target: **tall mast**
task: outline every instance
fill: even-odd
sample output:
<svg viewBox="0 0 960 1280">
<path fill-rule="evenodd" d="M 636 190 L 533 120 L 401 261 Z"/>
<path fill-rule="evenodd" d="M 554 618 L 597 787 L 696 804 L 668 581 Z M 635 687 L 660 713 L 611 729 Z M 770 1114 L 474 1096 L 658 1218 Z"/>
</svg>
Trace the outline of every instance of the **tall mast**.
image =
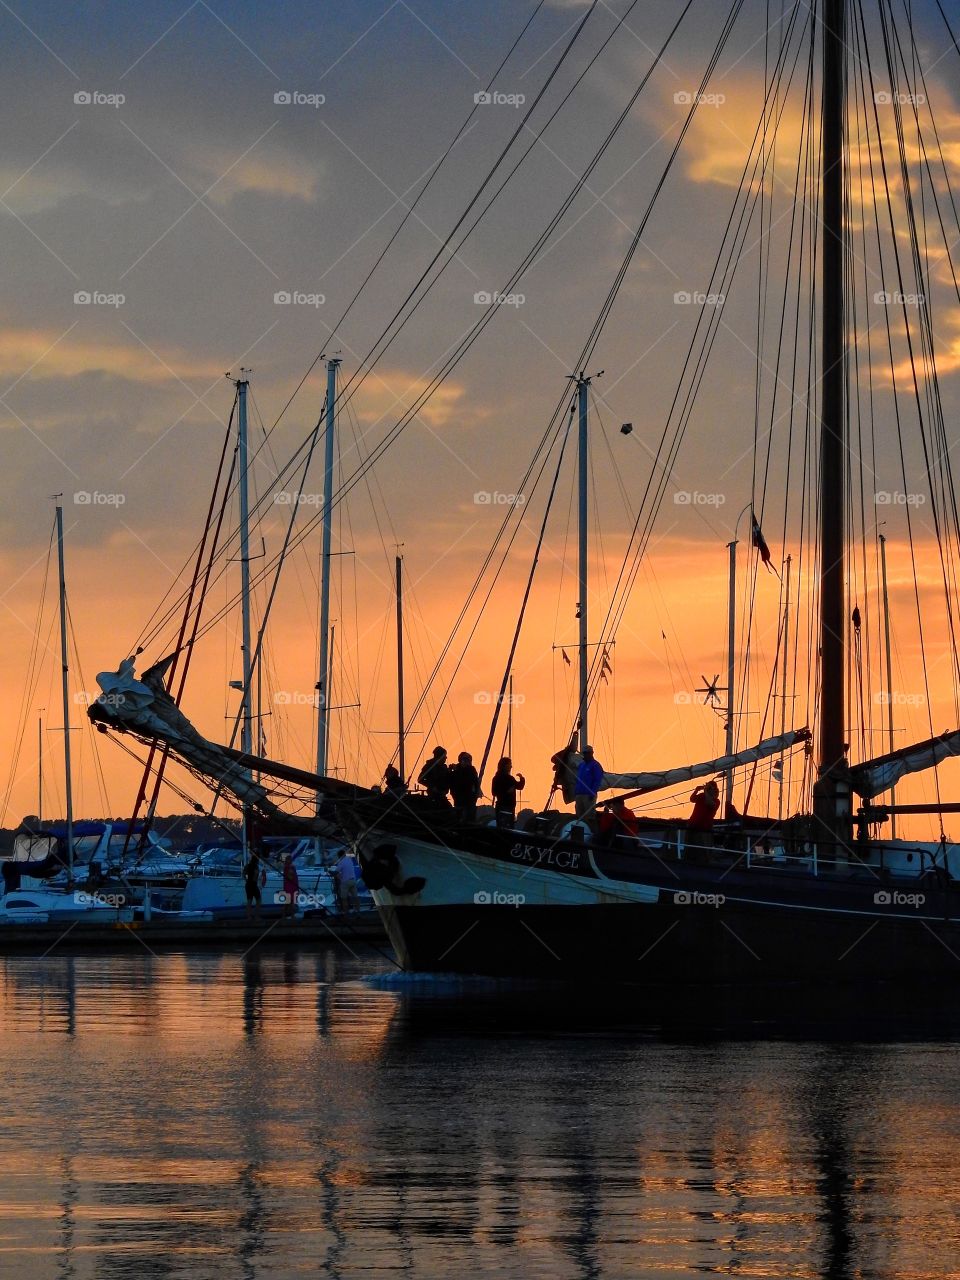
<svg viewBox="0 0 960 1280">
<path fill-rule="evenodd" d="M 43 810 L 43 722 L 42 713 L 45 708 L 41 708 L 38 717 L 38 825 L 42 824 Z"/>
<path fill-rule="evenodd" d="M 736 555 L 737 541 L 735 537 L 728 545 L 729 555 L 728 616 L 727 673 L 727 702 L 725 752 L 728 756 L 733 754 L 735 746 L 734 718 L 735 714 L 735 640 L 736 618 Z M 726 771 L 725 785 L 726 791 L 725 802 L 728 807 L 732 803 L 733 793 L 734 770 L 731 768 Z"/>
<path fill-rule="evenodd" d="M 252 754 L 252 717 L 251 713 L 252 693 L 250 579 L 249 533 L 249 484 L 248 469 L 249 459 L 247 405 L 248 380 L 244 377 L 247 370 L 242 369 L 236 383 L 238 399 L 238 466 L 241 587 L 241 645 L 242 667 L 241 749 L 248 759 Z M 242 848 L 245 865 L 249 848 L 249 813 L 244 805 L 242 829 Z M 248 769 L 247 776 L 252 777 Z"/>
<path fill-rule="evenodd" d="M 589 471 L 588 392 L 591 379 L 581 373 L 577 378 L 579 426 L 578 447 L 578 483 L 579 487 L 578 520 L 579 548 L 578 558 L 579 676 L 579 747 L 581 751 L 588 745 L 588 677 L 589 673 L 588 652 L 588 493 Z"/>
<path fill-rule="evenodd" d="M 70 730 L 69 672 L 68 661 L 67 615 L 63 519 L 62 506 L 58 499 L 56 507 L 56 524 L 59 578 L 59 610 L 62 677 L 62 694 L 66 815 L 66 834 L 68 857 L 69 879 L 73 880 L 74 852 L 72 780 Z"/>
<path fill-rule="evenodd" d="M 792 562 L 792 557 L 787 555 L 785 565 L 785 598 L 783 628 L 783 639 L 781 653 L 781 697 L 780 734 L 784 735 L 786 731 L 786 711 L 789 647 L 790 585 Z M 781 779 L 779 789 L 778 812 L 778 819 L 783 817 L 783 762 L 781 758 Z"/>
<path fill-rule="evenodd" d="M 240 377 L 237 381 L 238 403 L 238 443 L 239 523 L 241 576 L 242 676 L 243 680 L 242 699 L 241 748 L 246 755 L 252 755 L 251 622 L 250 587 L 249 524 L 248 432 L 247 401 L 248 381 L 244 376 L 245 370 L 241 370 Z"/>
<path fill-rule="evenodd" d="M 337 390 L 337 369 L 340 363 L 339 358 L 331 358 L 327 363 L 327 379 L 322 534 L 319 655 L 317 742 L 317 774 L 326 776 L 329 726 L 329 634 L 333 477 L 335 449 L 335 406 Z"/>
<path fill-rule="evenodd" d="M 822 268 L 822 403 L 820 457 L 820 624 L 821 686 L 819 713 L 819 779 L 814 792 L 814 812 L 835 840 L 845 840 L 848 834 L 849 790 L 843 778 L 845 749 L 844 700 L 845 628 L 844 587 L 845 492 L 847 452 L 845 409 L 846 347 L 844 291 L 844 185 L 846 0 L 823 0 L 822 17 L 823 61 L 822 136 L 823 205 Z"/>
<path fill-rule="evenodd" d="M 892 660 L 890 618 L 886 554 L 886 538 L 882 533 L 879 537 L 880 547 L 884 629 L 885 637 L 885 661 L 888 745 L 888 751 L 892 753 L 894 749 L 894 711 L 892 681 Z M 894 811 L 891 815 L 891 838 L 896 838 L 896 815 Z M 891 807 L 896 804 L 895 788 L 891 788 L 890 799 Z"/>
<path fill-rule="evenodd" d="M 403 647 L 402 571 L 403 557 L 398 551 L 396 558 L 396 627 L 397 649 L 397 679 L 398 739 L 398 768 L 402 781 L 406 783 L 405 754 L 405 729 Z"/>
</svg>

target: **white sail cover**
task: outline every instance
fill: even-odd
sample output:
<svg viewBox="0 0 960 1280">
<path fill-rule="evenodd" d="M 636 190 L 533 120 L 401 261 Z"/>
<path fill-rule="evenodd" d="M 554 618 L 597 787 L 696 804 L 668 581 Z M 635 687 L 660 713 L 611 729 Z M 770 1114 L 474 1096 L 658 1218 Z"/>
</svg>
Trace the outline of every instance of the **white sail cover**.
<svg viewBox="0 0 960 1280">
<path fill-rule="evenodd" d="M 871 799 L 896 784 L 899 779 L 905 775 L 934 767 L 946 758 L 960 755 L 960 730 L 955 730 L 905 748 L 890 755 L 866 762 L 851 769 L 851 786 L 864 799 Z"/>
<path fill-rule="evenodd" d="M 145 672 L 142 679 L 136 679 L 133 658 L 126 658 L 116 671 L 100 672 L 96 678 L 103 694 L 88 708 L 88 714 L 93 721 L 135 734 L 145 741 L 158 741 L 166 745 L 174 755 L 213 784 L 223 787 L 243 803 L 251 805 L 264 814 L 297 822 L 271 801 L 265 788 L 253 779 L 248 769 L 225 754 L 222 748 L 202 736 L 179 709 L 164 687 L 162 674 L 167 663 L 162 663 Z M 312 829 L 318 824 L 303 823 Z"/>
<path fill-rule="evenodd" d="M 800 743 L 809 741 L 810 731 L 804 728 L 767 739 L 756 745 L 733 754 L 717 758 L 697 764 L 681 766 L 659 772 L 649 771 L 634 773 L 604 773 L 601 789 L 626 789 L 646 792 L 660 789 L 755 762 L 781 753 Z"/>
</svg>

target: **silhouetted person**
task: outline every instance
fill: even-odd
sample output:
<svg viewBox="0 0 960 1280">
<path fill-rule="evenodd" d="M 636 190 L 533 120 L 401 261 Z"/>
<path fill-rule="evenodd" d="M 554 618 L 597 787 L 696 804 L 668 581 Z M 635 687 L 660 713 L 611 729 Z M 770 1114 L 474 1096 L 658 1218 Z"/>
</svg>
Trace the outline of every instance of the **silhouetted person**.
<svg viewBox="0 0 960 1280">
<path fill-rule="evenodd" d="M 491 784 L 491 789 L 496 812 L 497 827 L 508 827 L 515 823 L 518 793 L 525 787 L 525 777 L 521 774 L 513 775 L 511 758 L 505 757 L 500 760 Z"/>
<path fill-rule="evenodd" d="M 639 829 L 639 823 L 636 814 L 626 806 L 625 801 L 621 798 L 617 798 L 612 804 L 604 806 L 599 813 L 599 832 L 611 844 L 617 835 L 626 835 L 635 837 Z"/>
<path fill-rule="evenodd" d="M 397 768 L 391 764 L 386 767 L 383 777 L 384 779 L 384 788 L 387 793 L 396 796 L 402 796 L 407 794 L 407 787 Z"/>
<path fill-rule="evenodd" d="M 262 865 L 258 851 L 254 848 L 250 852 L 244 872 L 244 880 L 246 900 L 246 912 L 248 920 L 253 919 L 259 923 L 262 898 L 262 887 L 266 880 L 266 871 Z"/>
<path fill-rule="evenodd" d="M 602 766 L 595 758 L 592 746 L 583 747 L 582 759 L 577 771 L 575 789 L 575 806 L 577 817 L 591 824 L 595 813 L 598 792 L 603 779 L 604 771 Z"/>
<path fill-rule="evenodd" d="M 418 782 L 425 788 L 429 798 L 440 804 L 448 805 L 447 796 L 450 789 L 450 772 L 447 762 L 447 752 L 441 745 L 434 748 L 432 759 L 425 764 L 418 778 Z"/>
<path fill-rule="evenodd" d="M 450 793 L 458 821 L 465 824 L 474 822 L 476 818 L 476 809 L 481 790 L 478 772 L 472 762 L 472 756 L 466 752 L 461 752 L 458 757 L 457 764 L 451 767 L 449 771 Z"/>
<path fill-rule="evenodd" d="M 714 840 L 713 831 L 714 820 L 720 807 L 719 790 L 717 782 L 712 779 L 704 785 L 695 789 L 689 798 L 695 807 L 687 824 L 687 829 L 691 844 L 712 849 Z"/>
</svg>

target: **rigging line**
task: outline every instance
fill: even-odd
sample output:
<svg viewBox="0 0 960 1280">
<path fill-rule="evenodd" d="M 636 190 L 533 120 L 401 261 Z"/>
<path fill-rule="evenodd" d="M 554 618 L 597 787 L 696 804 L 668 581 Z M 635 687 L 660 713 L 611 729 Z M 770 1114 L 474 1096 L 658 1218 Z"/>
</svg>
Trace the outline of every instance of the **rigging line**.
<svg viewBox="0 0 960 1280">
<path fill-rule="evenodd" d="M 244 684 L 240 701 L 240 708 L 235 714 L 231 733 L 228 745 L 232 748 L 241 727 L 244 711 L 244 705 L 250 693 L 250 685 L 259 664 L 264 642 L 266 629 L 279 584 L 281 571 L 284 564 L 296 517 L 296 504 L 291 510 L 284 539 L 278 554 L 276 571 L 273 577 L 262 613 L 255 644 L 249 667 L 248 683 Z M 317 442 L 319 438 L 322 419 L 317 420 L 303 469 L 303 479 L 307 474 Z M 223 783 L 218 783 L 214 803 L 223 790 Z"/>
<path fill-rule="evenodd" d="M 467 332 L 451 346 L 442 358 L 443 362 L 439 373 L 434 375 L 429 383 L 386 435 L 371 451 L 352 474 L 340 483 L 331 500 L 334 504 L 342 500 L 369 469 L 381 458 L 460 361 L 486 327 L 494 318 L 497 308 L 489 308 L 479 320 L 475 322 Z M 532 249 L 507 280 L 501 292 L 509 292 L 546 243 L 577 196 L 586 184 L 593 171 L 608 148 L 613 138 L 626 119 L 665 53 L 691 6 L 695 0 L 688 0 L 683 10 L 617 121 L 581 176 L 577 180 L 557 211 L 550 220 Z M 611 38 L 612 33 L 593 57 L 547 123 L 552 121 Z M 321 510 L 304 527 L 293 545 L 296 546 L 323 517 Z M 354 394 L 360 384 L 354 387 L 356 374 L 340 394 L 348 398 Z M 508 176 L 507 182 L 539 139 L 536 134 L 528 150 Z M 471 234 L 482 216 L 482 212 L 465 235 Z M 272 566 L 269 562 L 260 572 L 265 575 Z M 695 108 L 695 104 L 688 116 L 688 124 Z M 546 438 L 552 427 L 552 423 L 545 433 Z M 738 8 L 744 0 L 737 0 Z M 462 247 L 465 236 L 458 247 Z M 622 18 L 617 26 L 622 25 Z"/>
<path fill-rule="evenodd" d="M 910 244 L 918 280 L 921 281 L 917 259 L 919 251 L 909 171 L 902 128 L 902 116 L 898 99 L 900 95 L 894 92 L 893 101 L 904 201 L 910 232 Z M 902 308 L 906 330 L 905 334 L 910 361 L 912 381 L 918 417 L 926 473 L 931 485 L 931 499 L 935 498 L 931 474 L 931 467 L 914 350 L 905 304 Z M 954 660 L 958 661 L 952 622 L 939 518 L 936 503 L 932 500 L 932 510 L 946 593 Z M 929 728 L 932 736 L 933 726 L 918 583 L 915 590 Z M 881 5 L 880 14 L 888 72 L 892 86 L 896 86 L 896 68 L 892 59 L 886 20 L 886 10 Z M 883 166 L 888 210 L 891 221 L 891 232 L 894 236 L 889 187 L 887 183 L 883 144 L 877 120 L 879 154 Z M 906 298 L 898 245 L 894 237 L 893 248 L 901 297 Z M 908 503 L 906 510 L 907 522 L 913 556 L 913 537 L 911 513 Z M 901 440 L 901 458 L 903 470 L 904 490 L 908 490 Z M 939 775 L 934 772 L 939 800 Z M 925 308 L 921 303 L 921 315 L 925 316 Z"/>
<path fill-rule="evenodd" d="M 440 696 L 438 708 L 424 734 L 423 743 L 415 761 L 415 768 L 426 745 L 426 740 L 432 733 L 459 669 L 463 662 L 467 651 L 479 625 L 495 586 L 496 582 L 522 526 L 518 519 L 510 539 L 501 556 L 499 564 L 467 636 L 450 678 Z M 452 644 L 460 625 L 449 637 L 429 679 L 425 685 L 408 723 L 412 724 L 435 680 L 439 678 L 440 666 Z M 564 429 L 562 424 L 556 430 L 532 487 L 531 493 L 535 492 L 544 473 L 551 454 Z M 465 615 L 465 608 L 460 614 Z"/>
<path fill-rule="evenodd" d="M 234 413 L 231 411 L 224 437 L 203 532 L 198 548 L 194 570 L 175 647 L 173 660 L 165 679 L 165 686 L 168 693 L 172 692 L 174 679 L 194 597 L 199 582 L 207 541 L 209 536 L 232 432 Z M 125 837 L 121 858 L 125 859 L 134 825 L 146 796 L 148 773 L 158 751 L 158 745 L 155 741 L 150 747 L 147 764 L 138 787 L 130 825 Z M 169 752 L 169 744 L 164 744 L 161 750 L 161 758 L 156 771 L 156 782 L 148 807 L 148 815 L 153 814 L 159 797 L 159 790 Z M 175 701 L 177 707 L 181 703 L 192 654 L 192 645 L 186 652 Z M 145 851 L 150 820 L 149 816 L 139 843 L 141 854 Z M 218 535 L 223 516 L 223 505 L 217 528 Z M 197 622 L 201 610 L 198 605 Z"/>
<path fill-rule="evenodd" d="M 451 153 L 468 131 L 481 104 L 475 100 L 473 106 L 442 154 L 439 160 L 432 168 L 426 182 L 420 190 L 361 282 L 358 288 L 330 331 L 328 347 L 342 326 L 365 290 L 368 284 L 436 178 Z M 536 6 L 486 85 L 486 93 L 490 92 L 498 77 L 527 33 L 547 0 L 538 0 Z M 322 350 L 311 363 L 275 419 L 271 431 L 276 427 L 323 356 Z"/>
<path fill-rule="evenodd" d="M 94 767 L 94 773 L 97 783 L 99 796 L 104 808 L 105 813 L 112 813 L 107 792 L 105 778 L 99 754 L 96 735 L 92 740 Z M 83 672 L 70 604 L 68 599 L 66 609 L 68 625 L 68 631 L 72 645 L 74 659 L 81 686 L 85 688 L 87 683 Z M 83 741 L 85 735 L 81 735 L 81 750 Z"/>
<path fill-rule="evenodd" d="M 567 445 L 570 438 L 569 422 L 568 418 L 567 429 L 564 433 L 551 486 L 546 499 L 538 537 L 528 575 L 497 699 L 494 708 L 490 728 L 483 751 L 479 771 L 479 778 L 482 783 L 491 748 L 495 737 L 501 710 L 507 690 L 531 592 L 560 476 Z"/>
<path fill-rule="evenodd" d="M 705 375 L 708 356 L 719 327 L 719 319 L 712 316 L 708 322 L 700 355 L 693 360 L 703 316 L 707 310 L 704 306 L 688 350 L 680 380 L 654 460 L 655 464 L 647 484 L 621 568 L 615 593 L 604 622 L 604 634 L 613 637 L 621 620 L 653 526 L 653 521 L 665 495 L 670 473 L 692 413 L 697 393 Z M 737 216 L 737 211 L 749 177 L 752 157 L 759 135 L 758 123 L 749 157 L 745 163 L 739 188 L 724 231 L 724 244 Z M 736 241 L 746 236 L 748 199 L 744 198 L 735 235 L 727 256 L 727 270 L 736 257 Z M 659 460 L 670 429 L 670 423 L 681 397 L 684 401 L 681 416 L 669 449 L 667 466 Z M 644 510 L 652 487 L 654 492 L 652 509 L 648 512 L 640 541 L 634 546 L 644 520 Z M 683 393 L 684 378 L 693 361 L 694 373 L 685 397 Z M 716 281 L 723 254 L 723 248 L 711 277 L 710 290 Z M 657 463 L 663 470 L 654 487 Z M 752 169 L 755 174 L 759 164 L 759 150 Z M 793 26 L 800 9 L 797 4 L 792 19 Z M 634 562 L 628 570 L 631 553 Z"/>
<path fill-rule="evenodd" d="M 879 160 L 899 289 L 904 295 L 904 283 L 896 235 L 885 155 L 874 86 L 872 67 L 868 58 L 867 69 L 873 98 Z M 918 622 L 920 647 L 930 732 L 933 737 L 932 710 L 930 700 L 916 559 L 916 552 L 910 508 L 907 504 L 906 516 L 914 585 L 914 594 Z M 889 314 L 885 314 L 887 345 L 893 383 L 893 400 L 902 476 L 905 493 L 909 488 L 906 472 L 902 424 L 898 401 L 896 371 Z M 911 369 L 916 390 L 916 371 L 913 358 L 909 324 L 906 325 L 906 339 L 911 358 Z M 865 40 L 865 25 L 861 0 L 857 0 L 859 15 Z M 868 149 L 873 187 L 876 193 L 872 153 L 872 149 Z M 875 203 L 876 232 L 879 244 L 879 206 Z M 939 775 L 934 769 L 934 779 L 939 801 Z M 881 9 L 881 22 L 886 17 Z M 892 69 L 888 60 L 888 71 Z"/>
<path fill-rule="evenodd" d="M 39 680 L 39 656 L 44 612 L 56 527 L 56 519 L 52 524 L 37 610 L 37 620 L 31 638 L 27 664 L 27 674 L 18 717 L 15 744 L 3 800 L 2 815 L 6 815 L 10 800 L 29 715 L 28 706 L 32 703 Z"/>
</svg>

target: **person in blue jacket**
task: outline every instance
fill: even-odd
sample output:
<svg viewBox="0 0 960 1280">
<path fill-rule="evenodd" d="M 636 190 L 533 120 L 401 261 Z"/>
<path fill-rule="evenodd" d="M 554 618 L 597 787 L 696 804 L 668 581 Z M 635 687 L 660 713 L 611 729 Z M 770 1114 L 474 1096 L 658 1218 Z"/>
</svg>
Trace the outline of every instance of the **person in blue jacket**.
<svg viewBox="0 0 960 1280">
<path fill-rule="evenodd" d="M 588 745 L 583 748 L 581 761 L 577 770 L 575 789 L 575 807 L 578 818 L 590 822 L 595 812 L 598 791 L 604 775 L 603 766 L 595 759 L 593 747 Z"/>
</svg>

